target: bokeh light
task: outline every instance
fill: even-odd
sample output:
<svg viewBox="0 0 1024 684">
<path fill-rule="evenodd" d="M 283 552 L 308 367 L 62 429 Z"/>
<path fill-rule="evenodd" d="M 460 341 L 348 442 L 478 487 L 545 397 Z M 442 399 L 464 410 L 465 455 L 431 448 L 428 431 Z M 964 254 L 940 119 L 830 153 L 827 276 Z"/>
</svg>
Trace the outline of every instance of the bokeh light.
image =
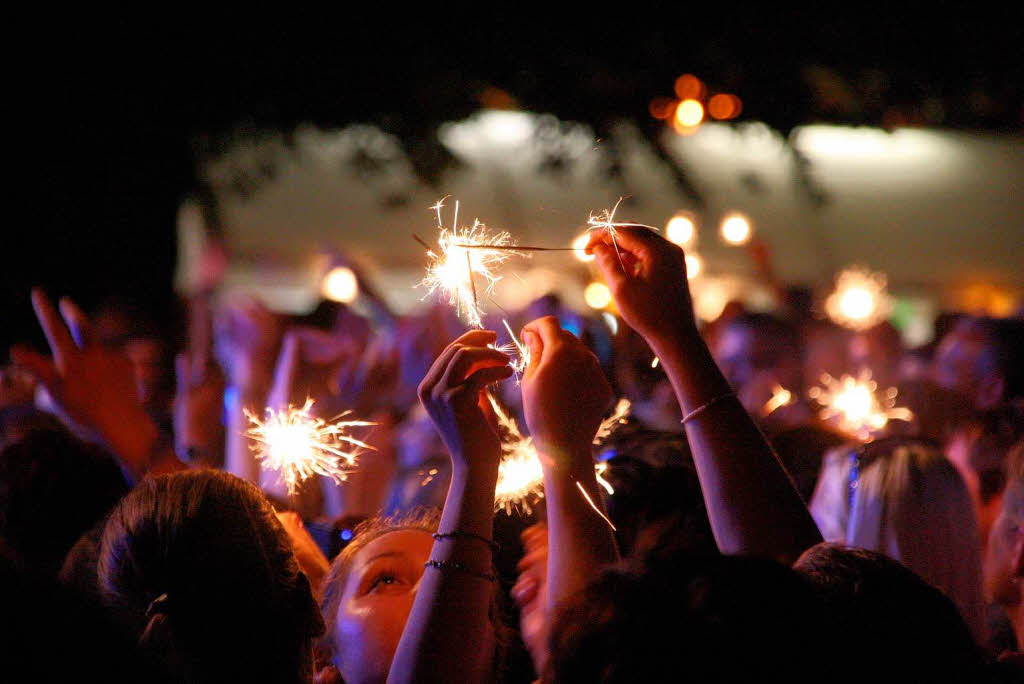
<svg viewBox="0 0 1024 684">
<path fill-rule="evenodd" d="M 694 99 L 684 99 L 679 104 L 675 113 L 675 120 L 681 126 L 690 128 L 698 126 L 703 121 L 704 115 L 704 107 L 700 102 Z"/>
<path fill-rule="evenodd" d="M 739 213 L 733 212 L 725 216 L 721 224 L 721 237 L 728 243 L 734 245 L 741 245 L 747 243 L 750 239 L 752 231 L 751 225 L 749 219 L 745 216 Z"/>
<path fill-rule="evenodd" d="M 725 93 L 720 93 L 712 96 L 709 100 L 707 106 L 707 111 L 709 116 L 714 119 L 721 120 L 728 120 L 736 118 L 742 112 L 742 102 L 737 96 Z"/>
<path fill-rule="evenodd" d="M 680 100 L 698 100 L 703 98 L 706 93 L 706 88 L 703 82 L 699 78 L 692 74 L 684 74 L 677 78 L 674 85 L 674 89 L 676 94 Z"/>
<path fill-rule="evenodd" d="M 582 251 L 588 243 L 590 238 L 590 233 L 586 232 L 574 239 L 572 243 L 572 247 L 575 251 L 573 253 L 576 259 L 585 263 L 593 261 L 595 256 Z"/>
<path fill-rule="evenodd" d="M 676 103 L 676 101 L 671 98 L 660 96 L 652 99 L 648 106 L 649 112 L 653 118 L 660 120 L 665 120 L 672 117 Z"/>
<path fill-rule="evenodd" d="M 703 269 L 703 262 L 700 256 L 695 254 L 685 254 L 685 261 L 687 274 L 687 278 L 690 279 L 697 277 Z"/>
<path fill-rule="evenodd" d="M 666 237 L 669 241 L 680 246 L 685 246 L 691 243 L 696 234 L 696 227 L 692 216 L 687 213 L 683 212 L 675 215 L 667 222 L 665 231 Z"/>
<path fill-rule="evenodd" d="M 359 293 L 359 289 L 357 277 L 352 270 L 346 267 L 337 267 L 330 270 L 323 279 L 321 289 L 323 296 L 332 301 L 343 303 L 351 303 L 356 299 Z"/>
<path fill-rule="evenodd" d="M 586 286 L 584 293 L 584 298 L 588 306 L 595 309 L 603 309 L 611 303 L 612 298 L 610 290 L 604 283 L 598 282 L 593 282 Z"/>
</svg>

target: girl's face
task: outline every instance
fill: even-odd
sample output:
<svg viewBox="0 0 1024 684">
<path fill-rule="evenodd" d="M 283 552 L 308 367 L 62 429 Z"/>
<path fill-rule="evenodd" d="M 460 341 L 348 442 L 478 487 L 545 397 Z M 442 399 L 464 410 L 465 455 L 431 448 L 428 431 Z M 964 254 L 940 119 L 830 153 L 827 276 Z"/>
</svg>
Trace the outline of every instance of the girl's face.
<svg viewBox="0 0 1024 684">
<path fill-rule="evenodd" d="M 338 610 L 335 627 L 335 665 L 347 684 L 359 684 L 385 681 L 408 617 L 433 544 L 431 536 L 427 531 L 409 529 L 389 532 L 373 540 L 355 554 L 352 560 Z"/>
</svg>

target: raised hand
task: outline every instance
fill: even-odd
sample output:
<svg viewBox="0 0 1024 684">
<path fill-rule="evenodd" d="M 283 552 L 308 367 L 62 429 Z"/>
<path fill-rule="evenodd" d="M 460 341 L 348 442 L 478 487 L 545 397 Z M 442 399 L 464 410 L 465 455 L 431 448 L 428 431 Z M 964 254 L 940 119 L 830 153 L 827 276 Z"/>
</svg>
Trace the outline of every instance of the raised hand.
<svg viewBox="0 0 1024 684">
<path fill-rule="evenodd" d="M 485 415 L 486 400 L 482 393 L 488 384 L 507 378 L 512 374 L 508 355 L 485 346 L 496 342 L 497 334 L 491 331 L 472 331 L 463 335 L 447 347 L 435 361 L 418 388 L 418 395 L 453 458 L 453 467 L 472 466 L 477 457 L 492 458 L 495 466 L 500 455 L 500 440 Z"/>
<path fill-rule="evenodd" d="M 49 299 L 40 289 L 32 291 L 32 303 L 51 350 L 52 359 L 26 348 L 14 348 L 11 355 L 14 362 L 29 371 L 42 383 L 61 410 L 73 421 L 99 435 L 122 461 L 122 465 L 137 479 L 153 469 L 159 438 L 158 430 L 145 411 L 140 400 L 131 361 L 121 352 L 91 344 L 91 326 L 83 312 L 69 299 L 61 299 L 59 316 Z M 173 458 L 160 453 L 162 465 Z"/>
<path fill-rule="evenodd" d="M 234 298 L 216 314 L 214 325 L 214 352 L 227 377 L 228 383 L 245 391 L 254 388 L 261 388 L 265 391 L 269 384 L 274 351 L 280 338 L 281 328 L 279 319 L 257 300 L 250 297 L 241 296 Z"/>
<path fill-rule="evenodd" d="M 557 461 L 581 453 L 586 454 L 586 461 L 590 462 L 590 445 L 612 398 L 612 392 L 595 356 L 577 337 L 560 328 L 557 318 L 549 316 L 535 320 L 524 328 L 523 335 L 530 352 L 531 362 L 523 374 L 522 387 L 525 417 L 532 436 L 542 454 Z"/>
<path fill-rule="evenodd" d="M 608 231 L 594 231 L 585 250 L 593 255 L 613 295 L 620 313 L 629 325 L 647 339 L 673 334 L 682 329 L 696 331 L 690 292 L 688 287 L 684 251 L 647 228 L 635 227 L 616 228 L 617 252 Z"/>
<path fill-rule="evenodd" d="M 524 555 L 517 564 L 518 576 L 516 582 L 511 591 L 511 595 L 519 608 L 520 614 L 519 620 L 521 637 L 530 654 L 536 672 L 543 672 L 547 659 L 547 641 L 549 628 L 548 609 L 548 531 L 546 523 L 537 523 L 523 531 L 521 536 L 524 547 Z"/>
</svg>

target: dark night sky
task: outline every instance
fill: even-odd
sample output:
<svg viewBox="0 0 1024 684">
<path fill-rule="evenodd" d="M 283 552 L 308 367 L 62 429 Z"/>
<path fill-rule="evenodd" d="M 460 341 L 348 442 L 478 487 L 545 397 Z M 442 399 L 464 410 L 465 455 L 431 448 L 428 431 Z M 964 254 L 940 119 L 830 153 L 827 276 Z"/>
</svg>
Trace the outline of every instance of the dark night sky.
<svg viewBox="0 0 1024 684">
<path fill-rule="evenodd" d="M 28 286 L 40 282 L 56 294 L 73 293 L 88 303 L 107 293 L 127 290 L 144 299 L 168 298 L 174 255 L 173 221 L 177 203 L 193 186 L 192 143 L 203 134 L 223 135 L 239 125 L 288 128 L 304 120 L 328 126 L 370 120 L 414 144 L 428 136 L 438 122 L 464 116 L 478 107 L 479 92 L 489 84 L 509 91 L 525 108 L 601 125 L 617 115 L 647 122 L 646 103 L 654 95 L 671 95 L 673 78 L 687 70 L 744 98 L 744 118 L 759 118 L 783 130 L 814 118 L 874 123 L 879 107 L 845 115 L 819 112 L 801 75 L 807 65 L 825 65 L 853 83 L 874 69 L 888 76 L 885 106 L 900 106 L 936 97 L 947 105 L 943 125 L 1021 131 L 1023 10 L 987 8 L 976 3 L 928 3 L 925 11 L 864 8 L 868 3 L 783 11 L 774 3 L 693 10 L 666 3 L 624 4 L 614 13 L 552 16 L 551 10 L 488 4 L 484 10 L 461 13 L 444 4 L 410 14 L 394 5 L 375 12 L 342 8 L 337 13 L 286 17 L 253 8 L 237 15 L 179 11 L 177 16 L 142 15 L 33 17 L 10 25 L 9 32 L 29 37 L 26 48 L 8 47 L 10 109 L 15 111 L 13 167 L 28 192 L 16 191 L 9 206 L 28 205 L 29 221 L 7 226 L 10 262 L 4 269 L 4 342 L 35 334 L 27 299 Z M 985 92 L 998 106 L 981 117 L 966 104 L 972 92 Z"/>
</svg>

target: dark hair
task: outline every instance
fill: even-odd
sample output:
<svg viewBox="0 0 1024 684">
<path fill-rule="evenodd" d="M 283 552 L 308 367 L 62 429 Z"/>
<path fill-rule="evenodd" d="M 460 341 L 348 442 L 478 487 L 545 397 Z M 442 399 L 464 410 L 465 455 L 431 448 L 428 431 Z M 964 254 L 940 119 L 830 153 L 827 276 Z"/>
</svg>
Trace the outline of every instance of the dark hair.
<svg viewBox="0 0 1024 684">
<path fill-rule="evenodd" d="M 621 455 L 608 459 L 608 470 L 602 475 L 613 487 L 614 493 L 607 497 L 608 514 L 616 528 L 616 539 L 623 557 L 670 544 L 675 549 L 699 553 L 714 553 L 716 548 L 695 469 L 691 462 L 656 467 L 636 457 Z"/>
<path fill-rule="evenodd" d="M 556 615 L 551 634 L 549 663 L 544 679 L 549 682 L 603 682 L 748 681 L 776 678 L 786 681 L 819 681 L 826 656 L 827 619 L 808 584 L 788 568 L 769 560 L 720 556 L 668 555 L 604 571 Z"/>
<path fill-rule="evenodd" d="M 99 521 L 128 490 L 120 468 L 101 447 L 83 442 L 61 427 L 49 427 L 42 429 L 30 429 L 19 439 L 5 445 L 0 452 L 0 533 L 16 553 L 37 570 L 55 576 L 66 554 L 79 537 Z"/>
<path fill-rule="evenodd" d="M 1024 348 L 1024 321 L 1017 319 L 1004 319 L 988 317 L 963 317 L 957 324 L 957 328 L 982 334 L 988 341 L 986 359 L 992 370 L 1001 375 L 1005 382 L 1003 398 L 1010 399 L 1024 397 L 1024 360 L 1020 351 Z"/>
<path fill-rule="evenodd" d="M 895 681 L 977 681 L 983 662 L 983 657 L 958 609 L 949 598 L 897 561 L 875 551 L 822 542 L 807 551 L 794 563 L 794 569 L 810 581 L 829 612 L 837 622 L 850 656 L 844 663 L 844 667 L 856 668 L 859 681 L 885 671 L 887 679 Z"/>
<path fill-rule="evenodd" d="M 308 681 L 312 675 L 312 643 L 324 628 L 306 576 L 301 573 L 288 538 L 269 503 L 254 485 L 220 471 L 198 470 L 147 479 L 131 492 L 110 515 L 103 537 L 98 564 L 99 583 L 106 602 L 145 649 L 160 658 L 177 677 L 190 680 L 239 680 Z"/>
<path fill-rule="evenodd" d="M 788 321 L 772 314 L 760 312 L 743 312 L 728 322 L 727 328 L 737 328 L 750 330 L 756 334 L 766 336 L 772 339 L 777 345 L 774 349 L 778 357 L 791 356 L 800 358 L 802 354 L 802 345 L 797 328 Z"/>
</svg>

